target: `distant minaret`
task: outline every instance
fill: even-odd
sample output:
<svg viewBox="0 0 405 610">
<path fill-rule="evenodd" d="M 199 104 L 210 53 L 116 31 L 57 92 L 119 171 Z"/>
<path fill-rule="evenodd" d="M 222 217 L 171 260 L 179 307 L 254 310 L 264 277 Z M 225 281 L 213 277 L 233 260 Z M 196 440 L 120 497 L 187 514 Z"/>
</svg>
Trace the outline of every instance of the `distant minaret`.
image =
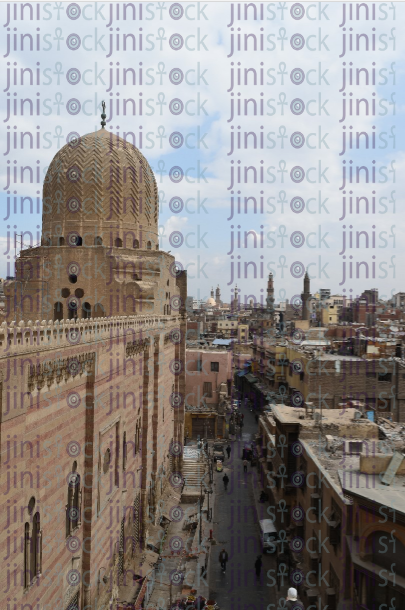
<svg viewBox="0 0 405 610">
<path fill-rule="evenodd" d="M 268 279 L 267 289 L 266 308 L 268 313 L 273 313 L 274 309 L 274 288 L 273 275 L 274 274 L 270 273 Z"/>
<path fill-rule="evenodd" d="M 311 296 L 310 291 L 310 279 L 307 272 L 305 273 L 304 282 L 304 287 L 302 295 L 301 293 L 302 307 L 302 320 L 310 320 L 310 310 L 308 306 L 308 300 Z"/>
<path fill-rule="evenodd" d="M 211 293 L 211 298 L 215 300 L 214 297 L 214 290 L 212 286 Z"/>
<path fill-rule="evenodd" d="M 236 284 L 234 291 L 233 305 L 232 309 L 234 312 L 238 311 L 239 307 L 238 288 Z"/>
<path fill-rule="evenodd" d="M 272 322 L 272 327 L 274 324 L 274 288 L 273 275 L 271 272 L 268 277 L 267 291 L 266 304 L 266 313 L 270 318 Z"/>
<path fill-rule="evenodd" d="M 221 303 L 221 299 L 220 290 L 219 284 L 216 289 L 216 295 L 215 300 L 218 305 L 222 304 Z"/>
</svg>

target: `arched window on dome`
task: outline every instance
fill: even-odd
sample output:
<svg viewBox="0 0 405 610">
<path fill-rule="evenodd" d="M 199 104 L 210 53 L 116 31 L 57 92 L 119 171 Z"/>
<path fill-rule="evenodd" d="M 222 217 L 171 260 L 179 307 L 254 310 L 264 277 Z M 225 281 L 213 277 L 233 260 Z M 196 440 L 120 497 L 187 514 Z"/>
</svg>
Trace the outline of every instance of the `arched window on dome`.
<svg viewBox="0 0 405 610">
<path fill-rule="evenodd" d="M 150 241 L 148 241 L 147 244 L 147 248 L 148 250 L 152 249 L 152 245 Z"/>
<path fill-rule="evenodd" d="M 50 237 L 44 239 L 44 245 L 45 247 L 49 247 L 52 246 L 52 241 Z"/>
<path fill-rule="evenodd" d="M 82 318 L 87 319 L 91 318 L 91 306 L 88 302 L 84 302 L 82 306 Z"/>
<path fill-rule="evenodd" d="M 58 246 L 64 246 L 65 244 L 65 240 L 63 236 L 62 236 L 58 238 Z"/>
<path fill-rule="evenodd" d="M 120 248 L 122 247 L 122 239 L 120 238 L 116 238 L 115 241 L 115 247 Z"/>
<path fill-rule="evenodd" d="M 99 303 L 96 303 L 94 307 L 94 316 L 92 316 L 96 318 L 99 317 L 105 317 L 105 311 L 103 305 Z"/>
<path fill-rule="evenodd" d="M 68 236 L 68 245 L 72 247 L 76 247 L 84 245 L 83 244 L 83 240 L 81 236 L 76 234 L 75 234 Z"/>
<path fill-rule="evenodd" d="M 55 321 L 59 321 L 63 320 L 63 304 L 60 302 L 56 302 L 54 305 L 54 313 L 53 320 Z"/>
<path fill-rule="evenodd" d="M 133 248 L 135 249 L 139 249 L 139 242 L 136 238 L 133 242 Z"/>
<path fill-rule="evenodd" d="M 94 245 L 97 246 L 99 246 L 103 244 L 103 241 L 101 236 L 96 236 L 94 241 Z"/>
</svg>

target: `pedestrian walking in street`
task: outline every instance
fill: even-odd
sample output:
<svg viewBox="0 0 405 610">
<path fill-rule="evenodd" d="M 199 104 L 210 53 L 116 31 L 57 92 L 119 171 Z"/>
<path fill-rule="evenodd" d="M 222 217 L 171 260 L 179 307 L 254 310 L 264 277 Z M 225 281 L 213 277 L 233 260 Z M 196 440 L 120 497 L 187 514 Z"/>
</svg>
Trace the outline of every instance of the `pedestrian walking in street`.
<svg viewBox="0 0 405 610">
<path fill-rule="evenodd" d="M 240 424 L 240 428 L 242 431 L 242 429 L 244 425 L 243 419 L 241 419 Z"/>
<path fill-rule="evenodd" d="M 260 578 L 262 566 L 262 560 L 261 555 L 259 555 L 256 560 L 255 565 L 256 577 L 260 582 Z"/>
<path fill-rule="evenodd" d="M 248 460 L 245 458 L 243 461 L 244 472 L 247 472 Z"/>
<path fill-rule="evenodd" d="M 241 418 L 242 423 L 244 419 L 244 415 L 242 412 L 241 417 Z"/>
<path fill-rule="evenodd" d="M 229 483 L 229 478 L 225 472 L 225 474 L 223 478 L 224 488 L 226 492 L 227 490 L 228 485 Z"/>
<path fill-rule="evenodd" d="M 288 589 L 286 601 L 286 605 L 285 607 L 290 610 L 305 610 L 303 604 L 297 599 L 298 595 L 297 590 L 292 587 Z"/>
<path fill-rule="evenodd" d="M 228 559 L 228 555 L 224 548 L 222 550 L 219 556 L 219 560 L 223 573 L 227 572 L 226 571 L 226 566 Z"/>
<path fill-rule="evenodd" d="M 229 444 L 228 445 L 226 448 L 226 450 L 228 458 L 229 460 L 231 452 L 231 448 Z"/>
</svg>

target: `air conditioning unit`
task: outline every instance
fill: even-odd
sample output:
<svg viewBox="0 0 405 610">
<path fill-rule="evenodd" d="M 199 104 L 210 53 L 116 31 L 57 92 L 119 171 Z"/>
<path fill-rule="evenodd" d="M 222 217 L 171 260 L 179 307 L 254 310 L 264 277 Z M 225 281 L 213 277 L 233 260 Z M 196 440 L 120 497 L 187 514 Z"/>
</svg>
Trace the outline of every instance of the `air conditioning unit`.
<svg viewBox="0 0 405 610">
<path fill-rule="evenodd" d="M 356 410 L 354 413 L 354 420 L 358 420 L 362 418 L 362 416 L 361 412 Z"/>
<path fill-rule="evenodd" d="M 359 455 L 362 453 L 363 447 L 363 441 L 344 441 L 344 453 L 347 455 Z"/>
<path fill-rule="evenodd" d="M 315 422 L 319 423 L 321 420 L 321 414 L 316 412 L 313 413 L 313 418 Z"/>
</svg>

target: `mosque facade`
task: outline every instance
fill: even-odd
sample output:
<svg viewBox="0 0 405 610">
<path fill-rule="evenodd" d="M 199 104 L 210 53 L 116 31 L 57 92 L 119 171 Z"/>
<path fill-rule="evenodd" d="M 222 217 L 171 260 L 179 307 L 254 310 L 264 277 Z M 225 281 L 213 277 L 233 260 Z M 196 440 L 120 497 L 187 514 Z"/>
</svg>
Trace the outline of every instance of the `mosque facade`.
<svg viewBox="0 0 405 610">
<path fill-rule="evenodd" d="M 154 175 L 146 159 L 137 148 L 104 130 L 104 119 L 100 131 L 74 138 L 59 151 L 50 164 L 43 187 L 42 239 L 38 247 L 22 250 L 16 263 L 16 277 L 5 286 L 7 316 L 0 329 L 1 434 L 0 443 L 2 460 L 1 477 L 2 499 L 0 544 L 6 567 L 0 576 L 4 603 L 38 609 L 107 607 L 118 595 L 124 572 L 140 574 L 147 541 L 165 506 L 166 516 L 175 505 L 181 491 L 182 446 L 184 432 L 185 354 L 187 277 L 171 255 L 158 249 L 158 193 Z"/>
</svg>

